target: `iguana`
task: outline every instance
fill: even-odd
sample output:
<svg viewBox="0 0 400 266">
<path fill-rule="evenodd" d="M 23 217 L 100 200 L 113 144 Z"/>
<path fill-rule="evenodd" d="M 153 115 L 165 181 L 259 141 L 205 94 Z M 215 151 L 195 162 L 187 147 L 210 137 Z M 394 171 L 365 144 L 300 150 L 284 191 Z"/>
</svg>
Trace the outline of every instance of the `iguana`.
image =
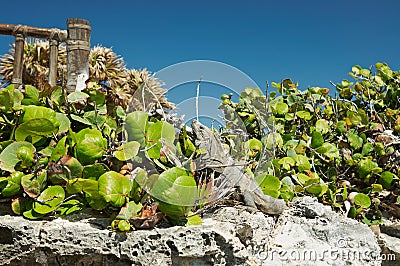
<svg viewBox="0 0 400 266">
<path fill-rule="evenodd" d="M 209 201 L 225 196 L 233 187 L 238 187 L 246 205 L 252 207 L 256 208 L 266 214 L 281 214 L 286 207 L 286 202 L 282 199 L 277 199 L 264 194 L 254 179 L 245 172 L 244 165 L 242 162 L 236 162 L 227 152 L 222 143 L 219 136 L 208 128 L 196 120 L 192 120 L 191 127 L 196 137 L 195 143 L 198 148 L 207 151 L 194 160 L 196 166 L 196 170 L 201 170 L 206 168 L 210 168 L 221 174 L 213 180 L 214 184 L 209 197 Z"/>
</svg>

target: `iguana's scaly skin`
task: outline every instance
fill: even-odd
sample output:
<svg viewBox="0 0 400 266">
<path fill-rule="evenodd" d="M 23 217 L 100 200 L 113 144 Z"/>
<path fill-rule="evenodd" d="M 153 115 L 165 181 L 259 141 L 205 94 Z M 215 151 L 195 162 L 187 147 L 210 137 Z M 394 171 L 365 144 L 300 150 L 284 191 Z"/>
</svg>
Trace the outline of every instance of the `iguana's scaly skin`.
<svg viewBox="0 0 400 266">
<path fill-rule="evenodd" d="M 274 198 L 264 194 L 254 179 L 247 174 L 244 170 L 244 166 L 240 166 L 240 163 L 234 161 L 232 157 L 227 154 L 218 135 L 213 132 L 207 127 L 196 120 L 193 120 L 191 126 L 193 131 L 196 135 L 196 146 L 207 151 L 207 153 L 201 154 L 195 161 L 197 169 L 211 168 L 217 172 L 222 174 L 214 180 L 214 185 L 209 199 L 213 200 L 224 196 L 234 187 L 239 187 L 240 192 L 243 196 L 245 204 L 248 206 L 256 208 L 266 214 L 281 214 L 286 207 L 286 204 L 284 200 Z"/>
</svg>

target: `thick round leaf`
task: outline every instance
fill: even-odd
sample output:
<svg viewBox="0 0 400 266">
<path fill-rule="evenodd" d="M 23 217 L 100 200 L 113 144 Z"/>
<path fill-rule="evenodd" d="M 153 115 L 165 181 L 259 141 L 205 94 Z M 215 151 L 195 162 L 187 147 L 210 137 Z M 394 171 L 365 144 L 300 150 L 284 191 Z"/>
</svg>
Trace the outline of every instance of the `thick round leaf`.
<svg viewBox="0 0 400 266">
<path fill-rule="evenodd" d="M 56 113 L 56 118 L 58 119 L 59 123 L 58 133 L 62 133 L 68 131 L 69 128 L 71 123 L 67 116 L 64 114 L 60 113 Z"/>
<path fill-rule="evenodd" d="M 97 164 L 88 165 L 84 167 L 82 175 L 82 178 L 89 179 L 98 180 L 99 177 L 106 172 L 110 170 L 109 169 L 107 166 L 107 165 L 100 163 L 95 163 Z"/>
<path fill-rule="evenodd" d="M 33 119 L 46 119 L 50 121 L 54 126 L 56 128 L 58 128 L 59 124 L 55 111 L 49 108 L 44 107 L 40 106 L 30 105 L 24 107 L 24 113 L 22 122 L 26 122 Z"/>
<path fill-rule="evenodd" d="M 132 141 L 125 143 L 116 149 L 115 154 L 114 154 L 117 159 L 121 161 L 124 161 L 129 160 L 136 156 L 138 154 L 140 146 L 140 143 L 136 141 Z"/>
<path fill-rule="evenodd" d="M 288 110 L 288 106 L 287 104 L 282 102 L 278 102 L 275 106 L 275 110 L 274 114 L 279 115 L 284 115 L 288 112 L 289 108 Z"/>
<path fill-rule="evenodd" d="M 382 170 L 378 165 L 377 163 L 373 161 L 368 158 L 365 158 L 361 160 L 358 165 L 357 172 L 359 174 L 359 178 L 368 178 L 371 174 L 378 173 L 382 172 Z"/>
<path fill-rule="evenodd" d="M 113 171 L 109 171 L 99 177 L 98 181 L 99 189 L 99 194 L 103 197 L 105 201 L 116 207 L 122 207 L 125 203 L 126 198 L 129 194 L 131 187 L 131 183 L 129 179 L 123 175 Z"/>
<path fill-rule="evenodd" d="M 22 197 L 12 198 L 11 206 L 12 210 L 15 214 L 20 215 L 27 210 L 31 209 L 33 204 L 32 200 L 30 198 Z"/>
<path fill-rule="evenodd" d="M 51 155 L 50 160 L 50 161 L 57 162 L 62 156 L 67 154 L 68 148 L 68 146 L 66 142 L 67 140 L 67 136 L 64 136 L 63 138 L 59 140 L 57 144 L 54 148 Z"/>
<path fill-rule="evenodd" d="M 293 158 L 295 161 L 299 171 L 310 170 L 311 168 L 310 162 L 309 161 L 307 157 L 303 155 L 295 155 Z"/>
<path fill-rule="evenodd" d="M 132 202 L 128 202 L 124 207 L 122 207 L 117 217 L 115 218 L 118 220 L 128 220 L 137 216 L 138 216 L 138 214 L 142 209 L 143 207 L 141 203 L 137 204 L 135 202 L 131 201 Z"/>
<path fill-rule="evenodd" d="M 306 191 L 309 193 L 313 194 L 315 196 L 319 197 L 326 193 L 327 189 L 328 191 L 328 187 L 327 185 L 323 185 L 315 183 L 310 186 L 306 187 Z"/>
<path fill-rule="evenodd" d="M 382 173 L 379 179 L 379 183 L 386 189 L 390 189 L 392 184 L 394 175 L 390 172 L 386 171 Z"/>
<path fill-rule="evenodd" d="M 145 136 L 148 118 L 148 116 L 147 112 L 140 111 L 135 111 L 126 115 L 125 125 L 125 129 L 128 135 L 128 141 L 135 141 L 139 142 L 141 146 L 145 147 Z"/>
<path fill-rule="evenodd" d="M 82 192 L 86 192 L 90 193 L 94 191 L 98 191 L 98 182 L 95 180 L 79 178 L 75 178 L 75 179 L 68 180 L 66 187 L 66 191 L 70 194 L 74 194 Z"/>
<path fill-rule="evenodd" d="M 185 175 L 186 176 L 179 176 L 174 182 L 172 186 L 163 192 L 163 201 L 180 206 L 195 206 L 198 199 L 199 201 L 198 193 L 198 189 L 195 181 L 193 177 Z"/>
<path fill-rule="evenodd" d="M 160 157 L 160 150 L 162 146 L 160 142 L 159 143 L 160 138 L 161 138 L 165 139 L 167 143 L 173 143 L 175 139 L 175 130 L 174 126 L 166 122 L 162 121 L 159 121 L 155 123 L 150 125 L 147 130 L 146 136 L 147 140 L 147 148 L 149 148 L 148 153 L 149 157 L 155 159 L 159 159 Z"/>
<path fill-rule="evenodd" d="M 36 143 L 37 142 L 44 137 L 48 137 L 52 135 L 56 130 L 55 126 L 54 125 L 50 120 L 43 118 L 39 118 L 37 119 L 32 119 L 25 122 L 18 126 L 15 132 L 15 139 L 18 141 L 25 141 L 28 136 L 32 138 L 32 143 Z"/>
<path fill-rule="evenodd" d="M 367 208 L 370 207 L 371 203 L 371 202 L 370 198 L 366 195 L 362 193 L 358 193 L 358 194 L 354 196 L 354 203 L 358 205 L 363 208 Z"/>
<path fill-rule="evenodd" d="M 94 163 L 95 161 L 103 156 L 107 148 L 107 141 L 102 135 L 100 131 L 93 129 L 89 129 L 87 128 L 80 131 L 76 134 L 76 144 L 75 151 L 77 159 L 84 165 Z"/>
<path fill-rule="evenodd" d="M 25 89 L 24 98 L 21 103 L 24 105 L 38 105 L 40 104 L 39 97 L 39 93 L 38 89 L 30 85 L 25 85 Z"/>
<path fill-rule="evenodd" d="M 333 144 L 329 143 L 325 142 L 327 143 L 323 143 L 323 145 L 316 149 L 316 151 L 322 154 L 327 157 L 331 160 L 332 160 L 339 157 L 339 149 Z"/>
<path fill-rule="evenodd" d="M 42 218 L 45 215 L 43 214 L 38 213 L 32 209 L 30 209 L 28 210 L 23 212 L 23 216 L 28 219 L 35 220 Z"/>
<path fill-rule="evenodd" d="M 61 215 L 65 215 L 64 216 L 68 215 L 81 211 L 85 206 L 83 203 L 78 200 L 74 199 L 72 199 L 63 203 L 57 208 L 57 212 Z"/>
<path fill-rule="evenodd" d="M 316 131 L 321 133 L 323 135 L 329 132 L 330 131 L 330 127 L 328 121 L 324 119 L 318 119 L 320 120 L 316 121 L 315 128 L 316 126 Z"/>
<path fill-rule="evenodd" d="M 40 175 L 36 176 L 32 174 L 26 175 L 21 178 L 21 184 L 24 190 L 30 197 L 34 198 L 38 197 L 40 193 L 44 188 L 46 185 L 47 176 L 47 172 L 43 171 Z"/>
<path fill-rule="evenodd" d="M 362 146 L 363 142 L 363 139 L 357 135 L 355 134 L 349 133 L 347 136 L 350 146 L 354 148 L 355 150 L 359 150 Z"/>
<path fill-rule="evenodd" d="M 19 141 L 21 142 L 16 142 L 12 143 L 5 148 L 0 154 L 0 169 L 10 172 L 14 172 L 15 170 L 14 168 L 19 161 L 20 161 L 17 156 L 17 152 L 20 147 L 27 147 L 34 153 L 36 150 L 34 146 L 31 143 L 23 141 Z"/>
<path fill-rule="evenodd" d="M 324 142 L 324 141 L 323 137 L 321 133 L 317 131 L 313 131 L 311 141 L 311 147 L 315 149 L 316 148 L 321 147 Z"/>
<path fill-rule="evenodd" d="M 34 203 L 33 208 L 34 211 L 41 214 L 46 214 L 51 212 L 55 210 L 65 198 L 65 194 L 64 189 L 60 186 L 56 185 L 58 186 L 53 186 L 49 187 L 43 191 Z"/>
<path fill-rule="evenodd" d="M 69 177 L 72 178 L 76 178 L 81 176 L 82 175 L 83 167 L 79 161 L 75 158 L 71 156 L 67 155 L 63 155 L 65 156 L 62 156 L 59 162 L 62 165 L 66 166 L 69 170 Z"/>
<path fill-rule="evenodd" d="M 70 93 L 67 98 L 68 102 L 73 103 L 75 103 L 86 102 L 86 101 L 89 97 L 89 95 L 83 92 L 77 91 Z"/>
<path fill-rule="evenodd" d="M 160 174 L 157 180 L 150 189 L 150 194 L 157 199 L 163 200 L 161 199 L 163 196 L 163 192 L 170 188 L 178 177 L 181 176 L 187 175 L 187 171 L 183 168 L 175 167 L 172 168 L 165 171 Z M 136 178 L 137 182 L 141 185 L 145 184 L 144 183 L 141 179 L 140 181 L 138 175 Z"/>
<path fill-rule="evenodd" d="M 21 188 L 20 184 L 13 182 L 9 180 L 6 187 L 1 191 L 0 195 L 2 195 L 4 197 L 10 197 L 16 195 L 21 192 Z"/>
</svg>

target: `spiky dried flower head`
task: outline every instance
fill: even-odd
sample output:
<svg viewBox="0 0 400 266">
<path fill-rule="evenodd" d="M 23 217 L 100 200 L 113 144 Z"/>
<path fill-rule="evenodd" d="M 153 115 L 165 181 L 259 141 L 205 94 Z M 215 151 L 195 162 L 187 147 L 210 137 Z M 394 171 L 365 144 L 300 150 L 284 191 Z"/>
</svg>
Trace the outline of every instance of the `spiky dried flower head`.
<svg viewBox="0 0 400 266">
<path fill-rule="evenodd" d="M 23 79 L 24 83 L 33 85 L 40 88 L 46 84 L 49 70 L 49 42 L 47 41 L 32 39 L 28 39 L 24 44 L 24 48 Z M 8 54 L 3 55 L 0 61 L 0 75 L 2 75 L 4 80 L 12 81 L 15 49 L 15 45 L 12 44 Z M 66 51 L 65 45 L 59 45 L 58 50 L 58 66 L 57 73 L 59 77 L 65 77 Z"/>
</svg>

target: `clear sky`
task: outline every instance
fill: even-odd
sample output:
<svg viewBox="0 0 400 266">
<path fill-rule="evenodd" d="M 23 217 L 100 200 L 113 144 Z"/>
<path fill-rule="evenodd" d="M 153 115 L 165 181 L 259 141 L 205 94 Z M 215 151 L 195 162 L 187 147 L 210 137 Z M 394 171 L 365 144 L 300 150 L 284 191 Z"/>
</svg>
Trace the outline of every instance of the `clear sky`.
<svg viewBox="0 0 400 266">
<path fill-rule="evenodd" d="M 400 39 L 399 20 L 400 0 L 373 0 L 290 1 L 286 0 L 274 1 L 235 0 L 191 1 L 125 1 L 113 0 L 81 1 L 72 0 L 32 1 L 21 0 L 17 1 L 2 1 L 0 23 L 23 24 L 32 26 L 66 28 L 66 18 L 77 17 L 88 19 L 92 26 L 92 45 L 99 44 L 113 47 L 114 51 L 122 55 L 130 68 L 148 68 L 152 73 L 176 63 L 191 60 L 213 60 L 230 65 L 244 72 L 263 89 L 266 81 L 277 81 L 289 77 L 298 82 L 303 89 L 314 86 L 333 88 L 329 81 L 338 82 L 346 78 L 352 66 L 358 64 L 366 68 L 379 61 L 388 63 L 391 68 L 396 70 L 400 69 Z M 11 37 L 0 35 L 0 54 L 7 52 L 9 43 L 14 41 Z M 172 96 L 172 101 L 179 100 L 179 96 Z"/>
</svg>

